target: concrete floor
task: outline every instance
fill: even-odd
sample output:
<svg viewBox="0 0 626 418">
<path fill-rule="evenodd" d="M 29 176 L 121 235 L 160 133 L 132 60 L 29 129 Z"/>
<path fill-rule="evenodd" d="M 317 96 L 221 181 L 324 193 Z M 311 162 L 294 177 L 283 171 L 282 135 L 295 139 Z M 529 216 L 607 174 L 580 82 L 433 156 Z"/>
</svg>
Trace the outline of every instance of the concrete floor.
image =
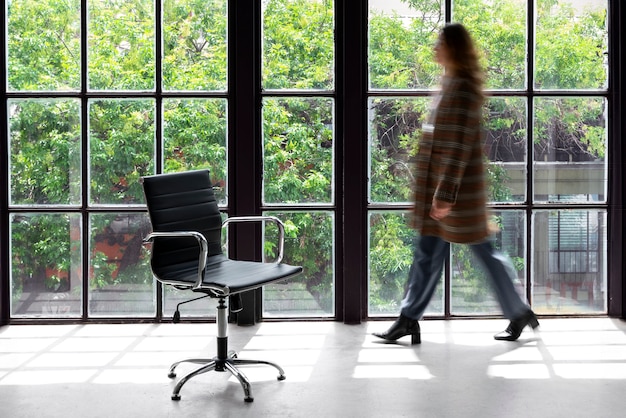
<svg viewBox="0 0 626 418">
<path fill-rule="evenodd" d="M 173 324 L 10 326 L 0 328 L 0 418 L 38 417 L 52 418 L 97 417 L 414 417 L 543 417 L 621 417 L 626 415 L 626 322 L 607 318 L 542 319 L 538 333 L 528 330 L 514 343 L 494 341 L 492 335 L 506 327 L 506 320 L 422 321 L 422 345 L 410 346 L 408 336 L 395 344 L 383 344 L 369 334 L 386 328 L 391 322 L 370 322 L 354 326 L 331 322 L 262 323 L 252 327 L 230 327 L 230 348 L 240 348 L 239 358 L 269 359 L 278 362 L 286 371 L 287 380 L 277 381 L 275 369 L 267 366 L 253 366 L 243 369 L 252 383 L 254 402 L 244 403 L 241 385 L 227 373 L 209 373 L 194 377 L 182 388 L 180 401 L 171 401 L 170 395 L 175 383 L 166 376 L 170 363 L 183 358 L 206 355 L 214 356 L 216 324 Z M 180 365 L 179 376 L 194 366 Z"/>
</svg>

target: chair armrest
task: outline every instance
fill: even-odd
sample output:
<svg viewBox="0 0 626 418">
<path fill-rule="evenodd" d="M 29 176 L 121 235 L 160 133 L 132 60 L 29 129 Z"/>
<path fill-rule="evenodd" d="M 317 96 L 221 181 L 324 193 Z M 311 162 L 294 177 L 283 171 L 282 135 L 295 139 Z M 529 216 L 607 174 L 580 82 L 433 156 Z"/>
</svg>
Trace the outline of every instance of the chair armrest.
<svg viewBox="0 0 626 418">
<path fill-rule="evenodd" d="M 278 254 L 274 262 L 276 264 L 280 264 L 283 258 L 284 246 L 285 232 L 284 225 L 282 221 L 276 217 L 272 216 L 240 216 L 238 217 L 232 217 L 228 218 L 223 222 L 222 227 L 226 227 L 230 223 L 253 222 L 263 222 L 270 221 L 276 224 L 278 228 L 279 232 L 278 241 Z"/>
<path fill-rule="evenodd" d="M 196 239 L 200 247 L 200 251 L 198 263 L 198 276 L 192 289 L 197 289 L 201 287 L 203 282 L 203 275 L 206 265 L 208 253 L 208 244 L 206 238 L 200 233 L 196 231 L 173 231 L 171 232 L 152 232 L 143 239 L 143 243 L 146 244 L 154 241 L 154 238 L 161 237 L 175 238 L 192 237 Z"/>
</svg>

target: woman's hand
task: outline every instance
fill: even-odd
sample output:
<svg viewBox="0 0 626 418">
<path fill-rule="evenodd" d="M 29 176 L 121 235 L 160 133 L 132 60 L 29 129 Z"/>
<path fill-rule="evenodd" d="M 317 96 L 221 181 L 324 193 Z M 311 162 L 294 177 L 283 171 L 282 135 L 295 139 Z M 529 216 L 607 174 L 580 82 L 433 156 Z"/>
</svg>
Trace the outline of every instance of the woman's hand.
<svg viewBox="0 0 626 418">
<path fill-rule="evenodd" d="M 433 198 L 431 209 L 429 214 L 432 219 L 439 221 L 446 217 L 449 213 L 452 207 L 452 203 L 440 201 Z"/>
</svg>

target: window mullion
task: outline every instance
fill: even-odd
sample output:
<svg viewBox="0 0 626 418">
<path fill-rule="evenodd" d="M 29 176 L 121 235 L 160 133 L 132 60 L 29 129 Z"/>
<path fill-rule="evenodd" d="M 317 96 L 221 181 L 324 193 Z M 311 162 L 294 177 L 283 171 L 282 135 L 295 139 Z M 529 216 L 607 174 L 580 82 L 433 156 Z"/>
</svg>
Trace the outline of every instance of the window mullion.
<svg viewBox="0 0 626 418">
<path fill-rule="evenodd" d="M 343 182 L 337 185 L 342 188 L 343 198 L 342 202 L 343 242 L 341 243 L 343 251 L 343 322 L 348 323 L 358 323 L 366 316 L 367 286 L 368 271 L 367 266 L 367 178 L 367 108 L 367 31 L 368 7 L 362 2 L 352 3 L 347 1 L 339 2 L 341 17 L 338 21 L 343 35 L 343 53 L 341 57 L 343 68 L 338 71 L 342 79 L 340 94 L 343 134 L 342 154 L 343 172 Z"/>
</svg>

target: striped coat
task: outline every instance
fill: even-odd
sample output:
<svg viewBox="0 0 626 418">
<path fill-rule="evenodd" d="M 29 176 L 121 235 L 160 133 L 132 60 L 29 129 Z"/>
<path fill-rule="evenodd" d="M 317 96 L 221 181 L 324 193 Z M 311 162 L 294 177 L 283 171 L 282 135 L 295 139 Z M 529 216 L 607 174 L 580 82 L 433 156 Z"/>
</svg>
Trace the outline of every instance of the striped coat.
<svg viewBox="0 0 626 418">
<path fill-rule="evenodd" d="M 484 156 L 481 132 L 481 99 L 469 88 L 468 81 L 460 78 L 444 77 L 441 92 L 435 97 L 428 121 L 424 126 L 415 166 L 415 196 L 412 223 L 421 235 L 436 236 L 453 243 L 474 243 L 484 241 L 489 235 L 487 218 Z M 452 208 L 448 216 L 439 221 L 430 218 L 429 213 L 431 208 L 433 197 L 441 201 L 452 203 Z"/>
</svg>

